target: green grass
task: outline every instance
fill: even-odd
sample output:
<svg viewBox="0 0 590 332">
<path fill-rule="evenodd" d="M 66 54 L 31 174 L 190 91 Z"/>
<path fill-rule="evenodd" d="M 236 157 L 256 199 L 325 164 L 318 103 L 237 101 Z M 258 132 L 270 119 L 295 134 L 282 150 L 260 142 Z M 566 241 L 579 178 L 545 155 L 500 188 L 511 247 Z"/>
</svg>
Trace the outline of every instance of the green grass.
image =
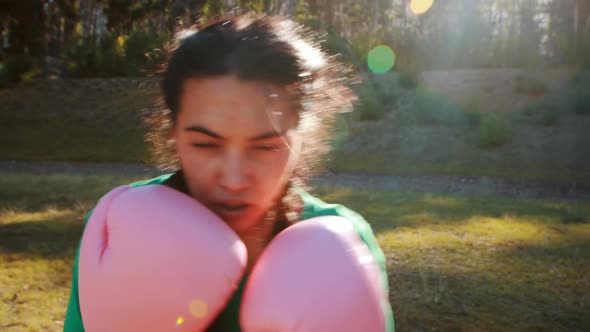
<svg viewBox="0 0 590 332">
<path fill-rule="evenodd" d="M 388 259 L 392 302 L 395 314 L 397 331 L 419 331 L 435 329 L 441 331 L 582 331 L 590 328 L 590 320 L 586 314 L 590 309 L 585 293 L 590 287 L 587 261 L 590 257 L 590 203 L 557 203 L 548 201 L 391 192 L 360 191 L 347 188 L 319 188 L 316 193 L 326 201 L 342 203 L 359 212 L 369 220 Z M 82 219 L 98 198 L 114 186 L 139 180 L 135 178 L 99 176 L 86 177 L 73 176 L 12 175 L 0 177 L 0 330 L 13 331 L 60 330 L 69 296 L 72 262 L 82 230 Z"/>
<path fill-rule="evenodd" d="M 399 331 L 421 331 L 435 329 L 439 331 L 563 331 L 586 330 L 590 325 L 590 321 L 585 313 L 590 308 L 583 291 L 590 286 L 587 262 L 590 257 L 590 207 L 589 203 L 571 204 L 542 201 L 388 192 L 361 191 L 344 188 L 321 189 L 321 196 L 330 201 L 340 202 L 358 211 L 371 222 L 381 245 L 388 257 L 392 301 Z"/>
<path fill-rule="evenodd" d="M 61 176 L 3 175 L 0 184 L 0 331 L 55 331 L 61 329 L 69 294 L 73 259 L 82 231 L 82 220 L 98 199 L 111 188 L 135 180 L 130 178 L 97 176 Z"/>
</svg>

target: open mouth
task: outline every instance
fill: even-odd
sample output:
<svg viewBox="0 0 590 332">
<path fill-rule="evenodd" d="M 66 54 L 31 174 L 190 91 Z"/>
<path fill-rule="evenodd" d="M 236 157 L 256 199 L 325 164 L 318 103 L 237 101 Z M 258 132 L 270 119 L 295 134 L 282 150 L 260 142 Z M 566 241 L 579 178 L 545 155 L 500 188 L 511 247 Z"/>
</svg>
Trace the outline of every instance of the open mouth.
<svg viewBox="0 0 590 332">
<path fill-rule="evenodd" d="M 233 219 L 241 216 L 247 213 L 251 209 L 252 205 L 250 204 L 215 204 L 214 210 L 224 218 L 229 219 Z"/>
<path fill-rule="evenodd" d="M 243 204 L 231 205 L 221 204 L 220 207 L 223 210 L 231 212 L 237 212 L 242 211 L 248 208 L 250 206 L 247 204 Z"/>
</svg>

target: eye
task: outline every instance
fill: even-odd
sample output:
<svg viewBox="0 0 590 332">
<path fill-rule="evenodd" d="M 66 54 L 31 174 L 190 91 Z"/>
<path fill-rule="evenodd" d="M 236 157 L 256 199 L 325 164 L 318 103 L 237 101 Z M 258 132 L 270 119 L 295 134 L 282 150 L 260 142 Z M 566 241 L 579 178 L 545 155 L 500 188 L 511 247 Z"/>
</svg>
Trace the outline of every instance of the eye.
<svg viewBox="0 0 590 332">
<path fill-rule="evenodd" d="M 218 148 L 219 146 L 219 144 L 209 143 L 192 143 L 192 146 L 203 149 L 211 149 Z"/>
<path fill-rule="evenodd" d="M 266 145 L 258 145 L 254 146 L 255 151 L 256 150 L 263 151 L 276 151 L 280 150 L 280 146 L 278 145 L 272 145 L 268 144 Z"/>
</svg>

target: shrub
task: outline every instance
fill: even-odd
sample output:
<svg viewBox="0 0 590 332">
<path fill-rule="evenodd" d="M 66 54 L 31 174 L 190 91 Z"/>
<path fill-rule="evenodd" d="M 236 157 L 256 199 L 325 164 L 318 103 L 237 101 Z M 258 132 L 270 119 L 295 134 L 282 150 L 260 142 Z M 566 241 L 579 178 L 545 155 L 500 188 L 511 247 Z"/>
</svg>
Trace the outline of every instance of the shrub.
<svg viewBox="0 0 590 332">
<path fill-rule="evenodd" d="M 0 63 L 0 89 L 8 87 L 10 84 L 11 83 L 10 80 L 8 72 L 7 67 L 4 63 Z"/>
<path fill-rule="evenodd" d="M 6 87 L 11 84 L 19 82 L 25 80 L 25 81 L 29 80 L 39 72 L 34 65 L 34 60 L 31 56 L 24 54 L 21 55 L 13 56 L 6 59 L 0 66 L 0 87 Z"/>
<path fill-rule="evenodd" d="M 357 105 L 357 110 L 359 113 L 359 120 L 364 121 L 377 120 L 382 118 L 384 114 L 385 106 L 382 100 L 378 90 L 375 86 L 375 84 L 368 83 L 363 85 L 358 93 L 359 101 Z"/>
<path fill-rule="evenodd" d="M 140 30 L 133 30 L 128 36 L 125 41 L 125 72 L 127 76 L 137 76 L 142 74 L 146 70 L 163 60 L 160 55 L 154 51 L 161 48 L 164 43 L 164 38 L 155 34 Z"/>
<path fill-rule="evenodd" d="M 497 114 L 488 113 L 481 116 L 478 128 L 478 139 L 477 143 L 480 148 L 491 148 L 500 147 L 510 140 L 511 132 L 508 122 L 505 118 Z"/>
<path fill-rule="evenodd" d="M 418 85 L 418 74 L 413 72 L 401 72 L 400 75 L 399 84 L 400 82 L 400 87 L 410 90 L 415 89 Z"/>
<path fill-rule="evenodd" d="M 379 75 L 374 77 L 372 82 L 379 99 L 383 106 L 389 109 L 397 102 L 399 89 L 397 83 L 397 81 L 394 76 L 389 74 Z"/>
<path fill-rule="evenodd" d="M 574 109 L 573 110 L 576 114 L 583 115 L 590 115 L 590 90 L 589 92 L 590 87 L 586 87 L 588 88 L 585 90 L 579 90 L 575 97 L 574 105 Z"/>
<path fill-rule="evenodd" d="M 88 38 L 79 38 L 73 41 L 68 48 L 67 53 L 67 70 L 71 75 L 79 77 L 92 77 L 99 76 L 99 58 L 98 49 L 94 38 L 86 37 Z"/>
<path fill-rule="evenodd" d="M 125 75 L 125 37 L 118 37 L 113 34 L 106 34 L 101 39 L 99 43 L 98 56 L 98 64 L 99 76 L 113 77 Z"/>
<path fill-rule="evenodd" d="M 573 94 L 572 101 L 572 111 L 579 115 L 590 115 L 590 72 L 586 71 L 578 74 L 572 81 L 570 90 Z"/>
<path fill-rule="evenodd" d="M 473 120 L 474 116 L 464 110 L 446 98 L 433 94 L 423 89 L 417 88 L 411 110 L 416 120 L 421 123 L 428 124 L 461 125 L 467 125 Z"/>
<path fill-rule="evenodd" d="M 541 123 L 542 125 L 547 126 L 552 126 L 558 123 L 559 117 L 559 111 L 553 108 L 549 107 L 545 107 L 542 112 Z"/>
<path fill-rule="evenodd" d="M 145 69 L 148 69 L 161 60 L 161 54 L 149 58 L 148 53 L 156 54 L 152 51 L 161 48 L 164 42 L 164 38 L 141 30 L 135 30 L 128 35 L 118 36 L 111 34 L 105 34 L 97 44 L 94 37 L 81 38 L 75 41 L 71 46 L 67 54 L 68 60 L 68 70 L 73 76 L 82 77 L 105 77 L 128 76 L 138 76 L 142 74 Z"/>
<path fill-rule="evenodd" d="M 461 103 L 463 108 L 463 115 L 465 118 L 465 122 L 471 127 L 478 127 L 482 114 L 486 111 L 485 107 L 486 99 L 481 95 L 475 94 L 471 94 Z"/>
<path fill-rule="evenodd" d="M 577 74 L 574 78 L 566 84 L 546 97 L 540 102 L 524 109 L 524 114 L 531 116 L 537 114 L 541 113 L 541 123 L 545 125 L 553 125 L 558 119 L 560 114 L 564 112 L 572 112 L 579 115 L 586 115 L 590 114 L 590 73 L 586 72 L 582 72 Z"/>
<path fill-rule="evenodd" d="M 519 75 L 515 78 L 514 85 L 514 90 L 516 94 L 521 95 L 542 95 L 548 92 L 549 89 L 546 83 L 540 80 L 533 77 Z"/>
</svg>

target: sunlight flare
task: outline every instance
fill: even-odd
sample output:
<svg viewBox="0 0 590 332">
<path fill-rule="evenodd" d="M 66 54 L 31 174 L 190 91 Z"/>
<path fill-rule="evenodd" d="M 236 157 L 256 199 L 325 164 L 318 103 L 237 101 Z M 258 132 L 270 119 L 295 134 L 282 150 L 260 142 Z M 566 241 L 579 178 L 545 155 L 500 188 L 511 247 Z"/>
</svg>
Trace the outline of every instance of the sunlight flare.
<svg viewBox="0 0 590 332">
<path fill-rule="evenodd" d="M 420 15 L 425 13 L 432 7 L 434 0 L 412 0 L 410 4 L 410 10 L 416 15 Z"/>
</svg>

